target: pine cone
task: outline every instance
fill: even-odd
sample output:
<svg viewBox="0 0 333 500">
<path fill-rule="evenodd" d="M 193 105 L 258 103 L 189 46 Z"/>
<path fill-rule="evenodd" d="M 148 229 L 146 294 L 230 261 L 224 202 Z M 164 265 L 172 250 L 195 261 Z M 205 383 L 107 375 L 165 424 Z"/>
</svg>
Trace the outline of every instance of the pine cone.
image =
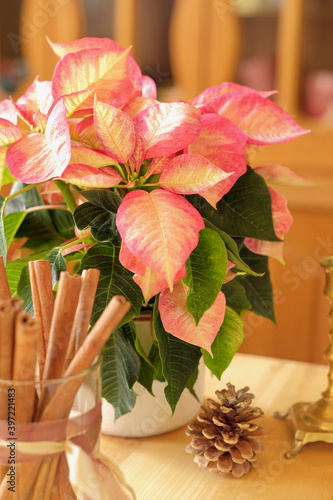
<svg viewBox="0 0 333 500">
<path fill-rule="evenodd" d="M 216 392 L 219 401 L 208 399 L 206 404 L 202 406 L 202 410 L 192 422 L 187 425 L 186 435 L 194 436 L 190 444 L 186 447 L 186 451 L 195 455 L 194 460 L 199 467 L 208 467 L 209 471 L 225 474 L 231 473 L 235 477 L 239 478 L 246 474 L 253 467 L 257 467 L 257 453 L 263 449 L 263 444 L 255 438 L 265 435 L 262 427 L 250 422 L 250 421 L 263 415 L 263 410 L 250 406 L 254 395 L 248 392 L 249 386 L 236 391 L 232 384 L 228 383 L 226 389 Z"/>
</svg>

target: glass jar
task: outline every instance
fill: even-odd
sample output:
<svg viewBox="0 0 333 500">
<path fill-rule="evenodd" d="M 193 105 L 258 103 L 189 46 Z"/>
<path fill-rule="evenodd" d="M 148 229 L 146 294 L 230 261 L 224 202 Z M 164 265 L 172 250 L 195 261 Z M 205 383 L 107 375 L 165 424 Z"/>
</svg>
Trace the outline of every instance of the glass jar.
<svg viewBox="0 0 333 500">
<path fill-rule="evenodd" d="M 113 498 L 132 498 L 122 494 L 122 489 L 97 451 L 101 425 L 101 355 L 90 368 L 74 376 L 59 379 L 40 381 L 24 381 L 0 380 L 0 499 L 29 500 L 33 498 L 46 500 L 58 498 L 64 500 L 83 498 L 111 498 L 102 496 L 106 490 L 105 479 L 115 482 L 114 488 L 120 488 L 120 493 Z"/>
</svg>

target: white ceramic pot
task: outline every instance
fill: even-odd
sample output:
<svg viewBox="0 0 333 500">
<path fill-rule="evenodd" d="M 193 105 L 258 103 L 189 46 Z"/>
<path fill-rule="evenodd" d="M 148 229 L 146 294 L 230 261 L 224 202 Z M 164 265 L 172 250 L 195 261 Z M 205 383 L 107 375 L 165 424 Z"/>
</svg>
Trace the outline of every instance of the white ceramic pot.
<svg viewBox="0 0 333 500">
<path fill-rule="evenodd" d="M 204 395 L 205 371 L 205 366 L 201 359 L 199 366 L 199 372 L 194 388 L 200 402 L 197 401 L 187 388 L 185 389 L 180 398 L 173 415 L 164 395 L 164 383 L 155 380 L 153 383 L 153 392 L 155 397 L 150 394 L 141 384 L 135 382 L 133 389 L 137 396 L 136 403 L 131 412 L 122 416 L 114 421 L 114 407 L 104 399 L 102 403 L 102 433 L 115 436 L 124 437 L 148 437 L 168 432 L 179 428 L 187 424 L 190 420 L 194 418 L 198 412 Z M 137 323 L 137 331 L 143 345 L 150 342 L 145 340 L 151 338 L 151 324 L 150 319 L 144 320 L 140 319 Z"/>
</svg>

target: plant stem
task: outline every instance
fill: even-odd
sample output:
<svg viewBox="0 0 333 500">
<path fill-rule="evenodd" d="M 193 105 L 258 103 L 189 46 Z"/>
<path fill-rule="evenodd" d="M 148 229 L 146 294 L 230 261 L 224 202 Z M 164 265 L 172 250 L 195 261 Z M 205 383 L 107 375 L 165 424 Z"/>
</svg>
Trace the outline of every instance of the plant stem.
<svg viewBox="0 0 333 500">
<path fill-rule="evenodd" d="M 41 205 L 43 206 L 38 206 L 29 208 L 24 211 L 27 213 L 43 210 L 68 210 L 68 207 L 64 205 Z"/>
<path fill-rule="evenodd" d="M 65 245 L 61 246 L 60 248 L 61 250 L 65 250 L 71 247 L 86 241 L 90 239 L 91 239 L 91 235 L 87 235 L 87 236 L 81 238 L 75 239 Z"/>
<path fill-rule="evenodd" d="M 34 183 L 36 184 L 31 184 L 12 194 L 7 196 L 6 199 L 6 203 L 10 200 L 23 193 L 39 185 L 39 183 Z"/>
<path fill-rule="evenodd" d="M 67 205 L 69 210 L 73 213 L 77 206 L 73 196 L 70 190 L 70 188 L 67 184 L 60 180 L 56 180 L 52 181 L 54 182 L 61 192 Z"/>
</svg>

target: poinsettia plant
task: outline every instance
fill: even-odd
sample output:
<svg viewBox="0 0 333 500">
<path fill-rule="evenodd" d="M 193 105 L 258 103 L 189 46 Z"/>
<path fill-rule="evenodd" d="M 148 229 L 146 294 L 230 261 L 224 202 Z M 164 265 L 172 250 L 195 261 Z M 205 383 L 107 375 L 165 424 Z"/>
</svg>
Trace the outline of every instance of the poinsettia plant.
<svg viewBox="0 0 333 500">
<path fill-rule="evenodd" d="M 158 102 L 154 81 L 143 74 L 129 52 L 109 39 L 85 38 L 67 44 L 49 43 L 59 58 L 51 81 L 34 81 L 17 103 L 9 99 L 0 103 L 0 178 L 3 184 L 13 183 L 10 195 L 1 197 L 0 252 L 4 259 L 12 292 L 23 298 L 27 311 L 32 308 L 28 269 L 28 261 L 43 258 L 50 259 L 55 287 L 61 270 L 70 267 L 75 272 L 94 267 L 101 271 L 92 319 L 94 323 L 112 296 L 121 293 L 131 302 L 132 308 L 106 346 L 104 353 L 104 394 L 115 407 L 117 416 L 130 411 L 136 401 L 132 386 L 137 380 L 151 392 L 153 379 L 166 380 L 166 396 L 172 410 L 186 386 L 192 391 L 200 357 L 219 379 L 243 340 L 242 313 L 249 310 L 275 321 L 268 267 L 268 255 L 282 259 L 282 241 L 292 222 L 284 198 L 266 183 L 277 179 L 302 182 L 286 168 L 270 165 L 253 169 L 248 164 L 247 158 L 251 148 L 288 141 L 307 132 L 268 97 L 274 92 L 262 92 L 232 83 L 226 83 L 206 89 L 191 102 Z M 149 352 L 145 352 L 137 338 L 134 321 L 144 305 L 152 307 L 155 338 Z"/>
</svg>

